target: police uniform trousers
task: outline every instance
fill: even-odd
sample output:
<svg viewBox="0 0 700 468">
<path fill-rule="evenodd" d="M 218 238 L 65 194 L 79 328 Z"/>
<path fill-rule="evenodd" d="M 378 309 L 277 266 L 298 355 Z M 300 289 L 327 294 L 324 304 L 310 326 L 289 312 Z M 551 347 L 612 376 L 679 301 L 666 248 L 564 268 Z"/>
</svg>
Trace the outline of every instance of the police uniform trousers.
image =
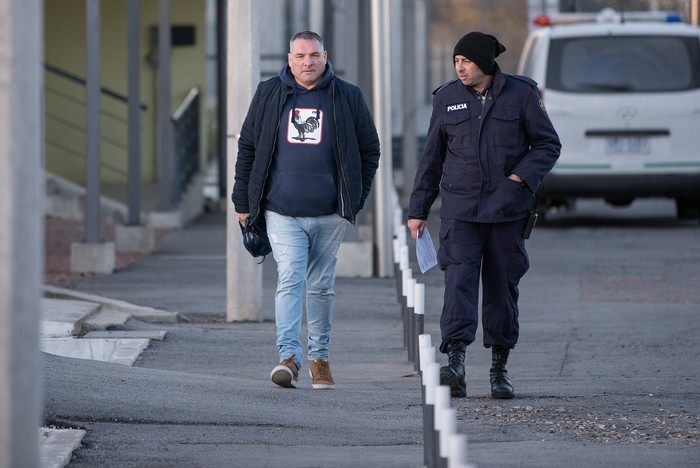
<svg viewBox="0 0 700 468">
<path fill-rule="evenodd" d="M 511 348 L 517 343 L 519 334 L 518 283 L 530 267 L 522 233 L 526 220 L 498 223 L 476 223 L 442 218 L 440 230 L 439 265 L 445 275 L 444 304 L 440 321 L 442 341 L 440 349 L 445 354 L 450 340 L 461 340 L 470 343 L 474 341 L 478 325 L 478 306 L 480 274 L 483 288 L 482 309 L 483 341 L 484 347 L 499 346 Z"/>
</svg>

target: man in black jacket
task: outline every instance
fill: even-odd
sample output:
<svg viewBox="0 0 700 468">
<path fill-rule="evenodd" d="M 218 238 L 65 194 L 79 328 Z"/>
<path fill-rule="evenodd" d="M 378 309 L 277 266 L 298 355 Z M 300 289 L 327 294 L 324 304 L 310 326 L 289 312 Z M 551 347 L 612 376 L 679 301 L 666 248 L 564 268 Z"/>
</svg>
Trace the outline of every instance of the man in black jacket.
<svg viewBox="0 0 700 468">
<path fill-rule="evenodd" d="M 303 358 L 300 336 L 303 307 L 302 293 L 306 284 L 309 371 L 314 389 L 330 389 L 335 385 L 328 362 L 334 295 L 336 256 L 348 224 L 354 222 L 369 193 L 380 156 L 379 140 L 373 120 L 359 88 L 335 76 L 321 37 L 312 31 L 296 33 L 291 39 L 287 65 L 274 77 L 259 84 L 241 129 L 232 198 L 241 225 L 250 222 L 266 226 L 278 272 L 275 306 L 279 363 L 271 372 L 271 381 L 287 389 L 296 387 Z"/>
<path fill-rule="evenodd" d="M 416 175 L 408 213 L 408 227 L 414 240 L 422 235 L 430 209 L 438 194 L 442 191 L 439 264 L 445 275 L 444 304 L 440 321 L 442 339 L 439 351 L 448 354 L 449 365 L 440 368 L 440 382 L 451 387 L 453 397 L 466 397 L 464 361 L 466 347 L 474 341 L 478 323 L 479 283 L 483 284 L 482 315 L 484 347 L 492 348 L 491 393 L 494 398 L 513 398 L 514 391 L 506 370 L 507 359 L 519 336 L 518 283 L 530 266 L 522 235 L 528 214 L 536 205 L 535 194 L 543 178 L 551 169 L 559 156 L 561 145 L 533 81 L 528 78 L 503 74 L 494 59 L 506 49 L 494 36 L 473 31 L 462 37 L 455 47 L 453 57 L 457 78 L 434 91 L 433 106 L 426 144 Z"/>
</svg>

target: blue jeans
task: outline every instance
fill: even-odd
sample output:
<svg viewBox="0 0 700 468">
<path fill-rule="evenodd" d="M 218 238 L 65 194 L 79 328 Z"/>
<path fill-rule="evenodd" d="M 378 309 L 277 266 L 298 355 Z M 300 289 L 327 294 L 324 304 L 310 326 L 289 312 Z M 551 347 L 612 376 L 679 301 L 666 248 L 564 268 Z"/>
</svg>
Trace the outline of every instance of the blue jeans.
<svg viewBox="0 0 700 468">
<path fill-rule="evenodd" d="M 337 214 L 315 217 L 289 217 L 267 210 L 265 214 L 268 234 L 274 258 L 277 264 L 278 278 L 275 300 L 275 311 L 277 334 L 277 345 L 280 361 L 295 353 L 295 364 L 301 369 L 303 355 L 300 338 L 303 309 L 303 291 L 306 284 L 306 306 L 308 333 L 308 360 L 314 360 L 320 358 L 327 360 L 332 320 L 334 297 L 335 270 L 338 251 L 349 222 Z"/>
</svg>

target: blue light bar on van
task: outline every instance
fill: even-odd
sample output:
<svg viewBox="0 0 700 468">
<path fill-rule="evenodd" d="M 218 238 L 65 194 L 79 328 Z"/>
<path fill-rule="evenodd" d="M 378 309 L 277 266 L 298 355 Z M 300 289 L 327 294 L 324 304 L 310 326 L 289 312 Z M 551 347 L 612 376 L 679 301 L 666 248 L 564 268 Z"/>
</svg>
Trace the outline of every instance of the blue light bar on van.
<svg viewBox="0 0 700 468">
<path fill-rule="evenodd" d="M 682 17 L 679 12 L 669 11 L 644 11 L 642 12 L 625 12 L 621 14 L 623 21 L 647 21 L 658 22 L 675 23 L 682 22 Z"/>
</svg>

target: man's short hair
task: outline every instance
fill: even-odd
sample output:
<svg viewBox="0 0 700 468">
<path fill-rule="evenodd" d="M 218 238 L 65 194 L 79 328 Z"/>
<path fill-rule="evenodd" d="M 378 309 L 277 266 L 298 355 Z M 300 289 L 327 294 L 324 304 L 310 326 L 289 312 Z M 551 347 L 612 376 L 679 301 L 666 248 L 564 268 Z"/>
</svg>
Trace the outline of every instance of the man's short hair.
<svg viewBox="0 0 700 468">
<path fill-rule="evenodd" d="M 296 39 L 313 40 L 319 42 L 322 48 L 324 47 L 323 40 L 320 35 L 312 31 L 302 31 L 294 34 L 290 41 L 290 53 L 292 49 L 292 44 Z"/>
</svg>

